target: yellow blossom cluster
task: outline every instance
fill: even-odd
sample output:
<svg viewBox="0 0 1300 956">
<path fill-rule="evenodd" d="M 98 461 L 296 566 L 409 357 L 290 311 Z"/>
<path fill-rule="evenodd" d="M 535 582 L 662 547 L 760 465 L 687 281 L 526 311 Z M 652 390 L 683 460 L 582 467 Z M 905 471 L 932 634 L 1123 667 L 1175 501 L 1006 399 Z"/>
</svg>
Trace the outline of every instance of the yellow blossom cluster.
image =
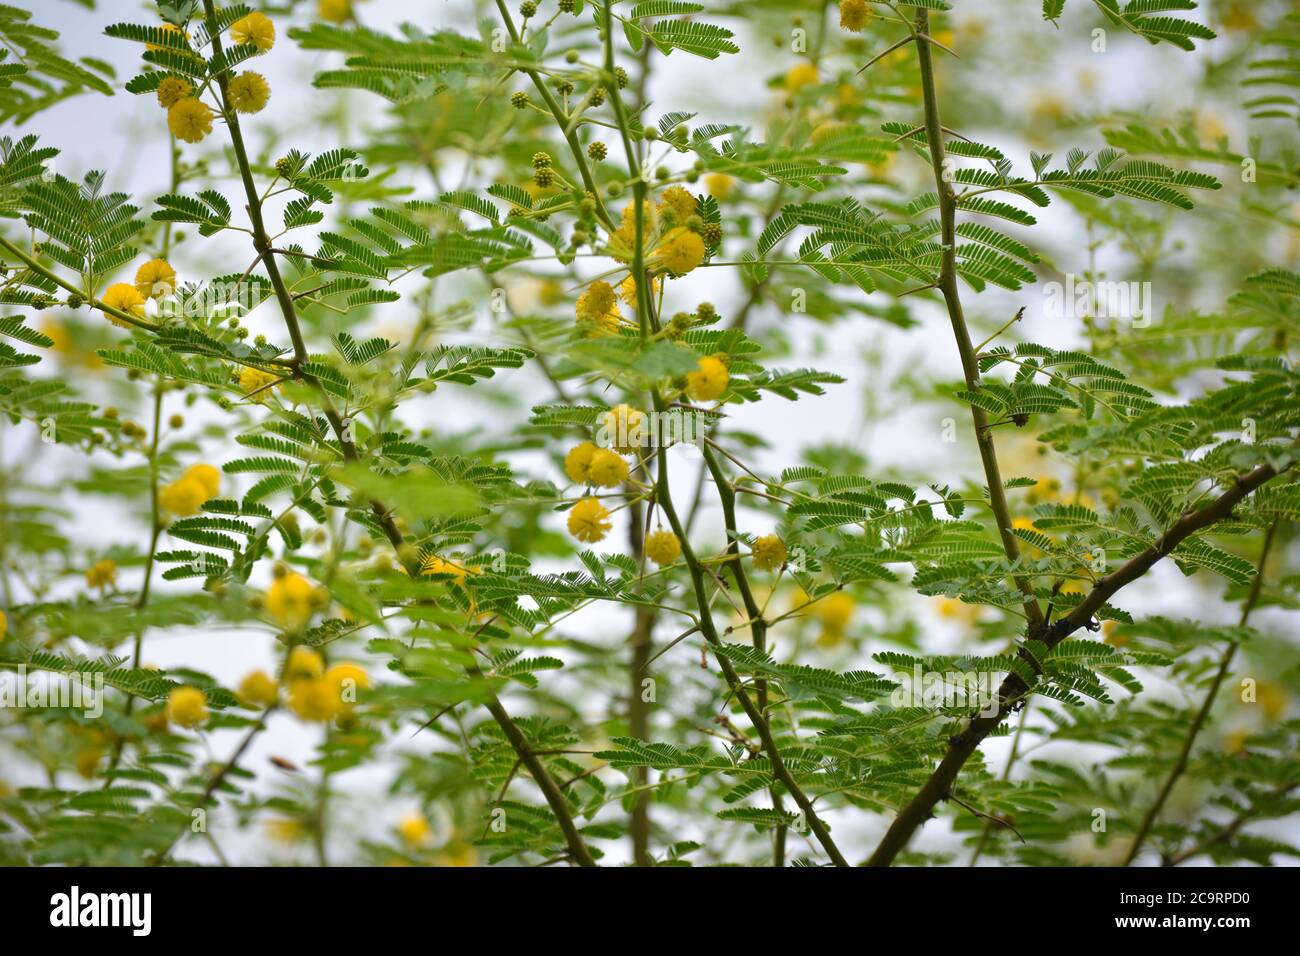
<svg viewBox="0 0 1300 956">
<path fill-rule="evenodd" d="M 220 485 L 220 472 L 213 466 L 201 463 L 189 467 L 177 480 L 162 487 L 159 491 L 159 506 L 166 513 L 179 517 L 187 517 L 198 513 L 202 504 L 218 494 Z"/>
<path fill-rule="evenodd" d="M 90 567 L 85 573 L 86 582 L 88 587 L 99 589 L 104 589 L 116 585 L 117 577 L 117 568 L 114 561 L 110 559 L 102 559 Z"/>
<path fill-rule="evenodd" d="M 156 90 L 157 102 L 167 113 L 167 125 L 172 135 L 178 140 L 188 143 L 201 143 L 212 131 L 215 111 L 198 97 L 191 81 L 179 75 L 166 75 L 160 79 Z M 241 113 L 257 113 L 265 107 L 269 99 L 270 89 L 265 77 L 259 73 L 247 71 L 230 78 L 223 86 L 227 107 Z M 251 45 L 257 48 L 257 55 L 265 54 L 274 46 L 276 35 L 274 23 L 263 13 L 254 11 L 230 24 L 230 39 L 237 45 Z M 165 24 L 162 29 L 180 30 L 173 25 Z"/>
<path fill-rule="evenodd" d="M 301 720 L 324 723 L 351 712 L 357 702 L 357 692 L 371 688 L 368 672 L 360 665 L 350 662 L 342 662 L 326 668 L 325 663 L 318 651 L 298 644 L 291 650 L 284 669 L 284 680 L 288 688 L 288 706 Z"/>
</svg>

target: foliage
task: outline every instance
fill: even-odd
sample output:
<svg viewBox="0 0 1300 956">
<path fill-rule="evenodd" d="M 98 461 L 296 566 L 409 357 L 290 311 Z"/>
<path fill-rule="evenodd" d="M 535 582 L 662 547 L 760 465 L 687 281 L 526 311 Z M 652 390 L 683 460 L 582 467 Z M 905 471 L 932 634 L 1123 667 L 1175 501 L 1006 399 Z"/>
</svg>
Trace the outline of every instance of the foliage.
<svg viewBox="0 0 1300 956">
<path fill-rule="evenodd" d="M 94 49 L 61 54 L 52 14 L 0 6 L 0 216 L 0 467 L 1 669 L 24 686 L 99 686 L 98 707 L 0 707 L 0 862 L 128 865 L 226 858 L 231 835 L 270 832 L 249 859 L 419 863 L 754 864 L 1277 862 L 1300 853 L 1283 830 L 1255 825 L 1298 812 L 1295 526 L 1300 519 L 1300 247 L 1297 243 L 1294 20 L 1267 3 L 1221 38 L 1192 0 L 1046 0 L 1022 43 L 1038 54 L 1105 38 L 1156 65 L 1222 45 L 1203 92 L 1228 93 L 1247 137 L 1061 103 L 1028 119 L 973 79 L 1033 72 L 1009 61 L 1011 5 L 980 21 L 954 3 L 617 1 L 462 5 L 453 25 L 370 28 L 371 4 L 232 4 L 176 0 L 105 31 L 104 47 L 139 60 L 124 83 Z M 171 180 L 133 195 L 113 168 L 71 174 L 37 120 L 80 94 L 127 97 L 154 124 Z M 720 72 L 738 63 L 774 91 L 762 128 L 650 96 L 663 71 Z M 774 441 L 783 415 L 806 426 L 843 412 L 860 384 L 868 426 L 916 412 L 903 449 Z M 312 95 L 317 140 L 262 117 L 253 76 L 294 47 L 311 53 L 319 71 L 273 101 Z M 293 720 L 314 728 L 311 754 L 259 770 L 258 744 Z M 164 635 L 220 639 L 236 670 L 209 674 L 186 649 L 149 664 Z M 361 767 L 383 772 L 383 821 L 363 833 L 347 821 Z M 883 345 L 876 356 L 846 347 L 866 325 Z"/>
</svg>

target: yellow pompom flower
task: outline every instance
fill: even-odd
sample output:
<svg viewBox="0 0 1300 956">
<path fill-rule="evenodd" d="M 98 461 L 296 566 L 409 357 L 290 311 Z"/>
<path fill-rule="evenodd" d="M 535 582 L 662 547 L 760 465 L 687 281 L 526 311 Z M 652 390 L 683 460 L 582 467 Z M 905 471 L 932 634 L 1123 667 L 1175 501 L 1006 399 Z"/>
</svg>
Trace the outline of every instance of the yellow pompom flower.
<svg viewBox="0 0 1300 956">
<path fill-rule="evenodd" d="M 231 24 L 230 31 L 231 39 L 237 44 L 251 44 L 257 47 L 259 54 L 265 54 L 273 47 L 276 36 L 274 23 L 266 16 L 259 12 L 253 12 Z"/>
<path fill-rule="evenodd" d="M 667 232 L 650 258 L 649 264 L 657 271 L 663 271 L 676 276 L 685 275 L 700 265 L 704 260 L 706 248 L 701 237 L 685 227 L 677 227 Z"/>
<path fill-rule="evenodd" d="M 7 634 L 8 628 L 8 619 L 6 614 L 4 611 L 0 611 L 0 641 L 4 640 Z"/>
<path fill-rule="evenodd" d="M 608 335 L 617 332 L 622 320 L 614 290 L 607 282 L 596 280 L 578 298 L 575 309 L 578 326 L 590 337 Z"/>
<path fill-rule="evenodd" d="M 248 706 L 266 708 L 275 704 L 278 700 L 279 689 L 275 680 L 263 670 L 256 670 L 246 675 L 237 687 L 236 693 L 240 700 Z"/>
<path fill-rule="evenodd" d="M 332 687 L 343 707 L 348 709 L 357 702 L 357 691 L 370 689 L 371 683 L 368 673 L 364 668 L 354 662 L 341 662 L 330 667 L 323 676 L 322 680 Z"/>
<path fill-rule="evenodd" d="M 342 702 L 338 689 L 331 683 L 323 679 L 316 679 L 302 679 L 294 682 L 291 687 L 289 697 L 289 707 L 302 720 L 317 722 L 329 722 L 343 709 Z"/>
<path fill-rule="evenodd" d="M 675 534 L 671 531 L 659 529 L 647 535 L 644 545 L 645 555 L 656 564 L 661 566 L 673 563 L 681 554 L 681 543 Z"/>
<path fill-rule="evenodd" d="M 787 551 L 785 543 L 776 535 L 768 535 L 757 538 L 751 546 L 751 557 L 756 568 L 763 570 L 771 570 L 779 567 L 786 561 Z"/>
<path fill-rule="evenodd" d="M 177 272 L 165 259 L 154 258 L 141 265 L 135 274 L 134 283 L 136 290 L 142 297 L 160 299 L 175 291 L 177 283 Z"/>
<path fill-rule="evenodd" d="M 590 483 L 600 487 L 617 487 L 628 478 L 629 468 L 625 459 L 614 451 L 606 448 L 597 448 L 593 454 L 588 471 Z"/>
<path fill-rule="evenodd" d="M 265 607 L 275 621 L 288 630 L 297 630 L 307 623 L 318 603 L 316 588 L 308 579 L 294 572 L 288 572 L 274 579 L 265 597 Z"/>
<path fill-rule="evenodd" d="M 843 632 L 851 620 L 857 604 L 852 596 L 843 591 L 835 591 L 809 607 L 810 613 L 819 620 L 825 629 L 838 633 Z"/>
<path fill-rule="evenodd" d="M 169 109 L 181 100 L 191 97 L 193 90 L 193 86 L 188 80 L 177 76 L 168 76 L 161 80 L 156 91 L 157 100 L 162 108 Z"/>
<path fill-rule="evenodd" d="M 633 307 L 637 306 L 637 289 L 635 279 L 630 273 L 619 285 L 618 290 L 619 298 L 628 305 Z M 658 295 L 662 286 L 662 277 L 652 277 L 649 290 L 649 294 L 652 299 Z"/>
<path fill-rule="evenodd" d="M 325 21 L 336 24 L 341 24 L 347 21 L 352 15 L 351 0 L 319 0 L 317 11 L 318 16 Z"/>
<path fill-rule="evenodd" d="M 102 303 L 107 306 L 138 317 L 144 317 L 145 311 L 145 299 L 137 290 L 134 285 L 126 283 L 115 283 L 107 288 L 101 296 Z M 104 312 L 113 324 L 124 327 L 129 325 L 110 313 Z"/>
<path fill-rule="evenodd" d="M 270 87 L 262 74 L 246 70 L 230 80 L 227 89 L 229 102 L 238 113 L 254 114 L 262 110 L 270 99 Z"/>
<path fill-rule="evenodd" d="M 213 466 L 205 463 L 198 463 L 187 468 L 183 474 L 183 478 L 196 481 L 203 487 L 210 498 L 216 497 L 219 491 L 221 474 L 219 470 Z"/>
<path fill-rule="evenodd" d="M 471 570 L 477 573 L 477 569 L 470 569 L 454 563 L 434 554 L 426 554 L 421 561 L 421 574 L 425 576 L 438 575 L 449 575 L 454 578 L 454 583 L 462 586 Z"/>
<path fill-rule="evenodd" d="M 184 686 L 173 689 L 169 694 L 166 713 L 169 721 L 187 729 L 193 729 L 206 721 L 209 715 L 206 696 L 202 690 L 191 686 Z"/>
<path fill-rule="evenodd" d="M 713 173 L 706 176 L 704 180 L 705 188 L 712 196 L 720 201 L 727 200 L 734 190 L 735 182 L 734 178 L 728 175 L 719 173 Z"/>
<path fill-rule="evenodd" d="M 809 86 L 816 84 L 819 80 L 817 68 L 812 64 L 807 62 L 801 62 L 790 68 L 785 77 L 785 87 L 792 92 L 797 92 Z"/>
<path fill-rule="evenodd" d="M 697 370 L 687 374 L 687 392 L 695 401 L 712 401 L 722 396 L 726 391 L 729 381 L 729 375 L 726 365 L 716 357 L 708 356 L 699 359 Z"/>
<path fill-rule="evenodd" d="M 412 847 L 416 847 L 425 843 L 431 834 L 430 825 L 423 815 L 416 813 L 411 813 L 402 817 L 396 826 L 396 831 L 403 842 Z"/>
<path fill-rule="evenodd" d="M 696 197 L 683 187 L 678 185 L 674 185 L 665 190 L 660 198 L 658 208 L 661 213 L 666 210 L 671 210 L 674 214 L 678 223 L 683 224 L 688 218 L 696 213 L 697 202 Z"/>
<path fill-rule="evenodd" d="M 238 385 L 248 399 L 256 403 L 265 403 L 278 386 L 271 384 L 277 382 L 278 376 L 249 366 L 241 366 L 238 377 Z"/>
<path fill-rule="evenodd" d="M 839 8 L 840 16 L 840 26 L 847 31 L 857 33 L 861 31 L 871 17 L 872 11 L 869 3 L 865 0 L 840 0 Z"/>
<path fill-rule="evenodd" d="M 85 573 L 86 582 L 88 587 L 100 589 L 116 584 L 117 576 L 117 569 L 115 563 L 110 559 L 103 559 L 91 566 Z"/>
<path fill-rule="evenodd" d="M 565 473 L 572 481 L 585 484 L 589 481 L 590 468 L 594 456 L 599 450 L 596 445 L 589 441 L 585 441 L 570 449 L 565 458 L 564 467 Z"/>
<path fill-rule="evenodd" d="M 299 644 L 291 650 L 285 666 L 285 679 L 289 681 L 320 678 L 324 672 L 324 661 L 320 654 L 313 649 Z"/>
<path fill-rule="evenodd" d="M 570 511 L 567 523 L 568 531 L 579 540 L 588 543 L 600 542 L 613 527 L 609 519 L 610 513 L 595 497 L 586 497 L 577 502 Z"/>
<path fill-rule="evenodd" d="M 193 478 L 183 477 L 159 489 L 159 506 L 164 511 L 177 517 L 187 517 L 198 513 L 202 504 L 212 497 L 203 483 Z"/>
<path fill-rule="evenodd" d="M 190 97 L 179 100 L 169 108 L 167 120 L 170 131 L 177 139 L 190 143 L 196 143 L 201 141 L 212 132 L 213 111 L 205 103 L 196 98 Z"/>
<path fill-rule="evenodd" d="M 645 414 L 624 402 L 612 408 L 602 416 L 603 444 L 622 454 L 634 453 L 642 444 L 646 422 Z"/>
</svg>

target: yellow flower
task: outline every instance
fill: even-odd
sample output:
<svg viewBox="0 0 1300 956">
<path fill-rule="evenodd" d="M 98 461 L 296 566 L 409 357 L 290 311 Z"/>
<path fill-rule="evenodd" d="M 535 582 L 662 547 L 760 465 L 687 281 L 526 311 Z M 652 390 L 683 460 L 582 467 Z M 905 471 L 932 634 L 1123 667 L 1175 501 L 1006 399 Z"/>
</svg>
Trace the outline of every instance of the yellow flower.
<svg viewBox="0 0 1300 956">
<path fill-rule="evenodd" d="M 201 142 L 212 130 L 213 111 L 205 104 L 195 97 L 181 99 L 169 108 L 167 121 L 170 131 L 176 138 L 189 143 Z"/>
<path fill-rule="evenodd" d="M 163 511 L 179 517 L 187 517 L 198 513 L 202 504 L 212 497 L 203 483 L 195 478 L 184 477 L 159 489 L 159 505 Z"/>
<path fill-rule="evenodd" d="M 780 566 L 785 562 L 787 555 L 787 549 L 785 544 L 776 534 L 758 537 L 751 546 L 751 557 L 756 568 L 760 570 L 771 570 Z"/>
<path fill-rule="evenodd" d="M 309 647 L 298 645 L 291 650 L 285 666 L 285 679 L 291 681 L 302 679 L 313 679 L 321 677 L 324 672 L 324 660 L 318 652 Z"/>
<path fill-rule="evenodd" d="M 704 181 L 707 191 L 714 197 L 720 201 L 727 200 L 734 190 L 735 182 L 734 178 L 728 175 L 719 173 L 713 173 L 706 176 Z"/>
<path fill-rule="evenodd" d="M 578 326 L 590 337 L 608 335 L 617 332 L 622 319 L 613 288 L 607 282 L 596 280 L 579 296 L 575 308 Z"/>
<path fill-rule="evenodd" d="M 169 721 L 192 730 L 206 721 L 209 715 L 206 696 L 202 690 L 191 686 L 184 686 L 173 689 L 169 694 L 167 706 L 167 714 Z"/>
<path fill-rule="evenodd" d="M 297 630 L 307 623 L 318 603 L 316 589 L 309 580 L 295 572 L 287 572 L 274 579 L 266 594 L 265 607 L 273 619 L 283 627 L 289 630 Z"/>
<path fill-rule="evenodd" d="M 680 185 L 674 185 L 665 190 L 661 196 L 658 206 L 659 211 L 671 210 L 674 214 L 678 224 L 684 224 L 687 219 L 696 213 L 697 198 Z"/>
<path fill-rule="evenodd" d="M 96 775 L 99 763 L 103 755 L 103 750 L 96 747 L 79 750 L 74 757 L 74 767 L 79 775 L 85 779 L 93 779 Z"/>
<path fill-rule="evenodd" d="M 330 667 L 321 679 L 333 689 L 343 710 L 348 711 L 356 704 L 358 691 L 367 690 L 371 687 L 371 682 L 367 671 L 359 665 L 351 662 L 341 662 Z"/>
<path fill-rule="evenodd" d="M 255 670 L 244 677 L 237 689 L 237 694 L 241 701 L 250 706 L 266 708 L 275 704 L 278 699 L 278 686 L 275 680 L 263 670 Z"/>
<path fill-rule="evenodd" d="M 169 109 L 183 99 L 191 97 L 193 90 L 192 84 L 186 79 L 176 76 L 168 76 L 161 80 L 156 92 L 157 100 L 162 108 Z"/>
<path fill-rule="evenodd" d="M 306 721 L 327 722 L 334 718 L 343 709 L 342 702 L 338 689 L 331 683 L 323 679 L 299 679 L 290 686 L 289 707 L 297 716 Z"/>
<path fill-rule="evenodd" d="M 819 620 L 828 631 L 842 633 L 849 623 L 855 611 L 856 603 L 851 595 L 843 591 L 836 591 L 828 595 L 810 607 L 810 613 Z"/>
<path fill-rule="evenodd" d="M 649 263 L 655 271 L 664 271 L 676 276 L 685 275 L 700 265 L 704 260 L 706 248 L 701 237 L 685 227 L 676 227 L 665 234 L 658 247 L 654 250 Z"/>
<path fill-rule="evenodd" d="M 117 569 L 115 563 L 110 559 L 104 559 L 97 562 L 85 572 L 85 577 L 88 587 L 101 589 L 116 584 L 117 576 Z"/>
<path fill-rule="evenodd" d="M 660 529 L 649 534 L 645 539 L 644 550 L 647 557 L 656 564 L 661 566 L 670 564 L 677 560 L 681 553 L 681 543 L 675 534 L 671 531 Z"/>
<path fill-rule="evenodd" d="M 687 392 L 695 401 L 712 401 L 722 396 L 726 391 L 729 380 L 729 374 L 726 366 L 717 357 L 707 356 L 699 359 L 697 370 L 687 374 Z"/>
<path fill-rule="evenodd" d="M 427 841 L 431 833 L 431 827 L 423 815 L 416 813 L 411 813 L 402 817 L 396 826 L 396 831 L 403 842 L 413 847 L 419 846 Z"/>
<path fill-rule="evenodd" d="M 613 257 L 617 261 L 626 262 L 631 258 L 635 245 L 635 229 L 636 201 L 628 203 L 622 210 L 620 225 L 611 236 L 611 246 L 614 250 Z M 648 237 L 654 228 L 656 216 L 653 206 L 646 203 L 643 207 L 643 238 Z"/>
<path fill-rule="evenodd" d="M 1266 719 L 1271 723 L 1276 722 L 1286 713 L 1289 703 L 1289 696 L 1285 687 L 1275 683 L 1260 681 L 1257 686 L 1257 698 Z"/>
<path fill-rule="evenodd" d="M 1050 476 L 1040 476 L 1027 492 L 1026 499 L 1031 504 L 1054 501 L 1061 491 L 1061 484 L 1059 480 Z"/>
<path fill-rule="evenodd" d="M 0 611 L 0 641 L 4 640 L 7 634 L 8 626 L 8 619 L 6 614 L 4 611 Z"/>
<path fill-rule="evenodd" d="M 621 300 L 630 306 L 635 308 L 637 304 L 637 290 L 635 278 L 630 274 L 620 283 L 618 293 Z M 652 299 L 658 295 L 662 285 L 662 278 L 655 276 L 650 283 L 649 294 Z"/>
<path fill-rule="evenodd" d="M 433 554 L 423 556 L 421 563 L 421 574 L 426 576 L 433 575 L 449 575 L 453 577 L 456 585 L 464 585 L 468 573 L 472 570 L 477 574 L 477 569 L 470 569 L 456 564 Z"/>
<path fill-rule="evenodd" d="M 216 497 L 220 487 L 220 471 L 212 465 L 200 463 L 191 466 L 184 471 L 182 478 L 195 480 L 204 488 L 209 498 Z"/>
<path fill-rule="evenodd" d="M 306 834 L 306 828 L 302 822 L 296 819 L 279 817 L 268 820 L 265 825 L 268 833 L 275 840 L 286 843 L 296 842 L 304 838 Z"/>
<path fill-rule="evenodd" d="M 335 24 L 341 24 L 347 21 L 352 15 L 351 0 L 319 0 L 317 11 L 318 16 L 322 19 Z"/>
<path fill-rule="evenodd" d="M 869 20 L 872 14 L 870 4 L 865 0 L 840 0 L 839 8 L 840 14 L 840 26 L 847 31 L 856 33 L 860 32 Z"/>
<path fill-rule="evenodd" d="M 572 481 L 584 484 L 588 482 L 590 469 L 593 458 L 598 450 L 597 446 L 589 441 L 585 441 L 570 449 L 565 458 L 564 467 L 565 473 Z"/>
<path fill-rule="evenodd" d="M 145 299 L 133 285 L 125 283 L 115 283 L 107 288 L 101 297 L 103 304 L 119 311 L 128 313 L 138 317 L 143 317 L 145 313 L 144 305 Z M 123 327 L 128 327 L 128 323 L 105 311 L 106 315 L 113 324 Z"/>
<path fill-rule="evenodd" d="M 261 111 L 267 104 L 270 94 L 270 88 L 263 74 L 247 71 L 232 78 L 227 87 L 230 104 L 240 113 L 253 114 Z"/>
<path fill-rule="evenodd" d="M 792 92 L 797 92 L 820 81 L 817 69 L 813 64 L 806 62 L 801 62 L 790 68 L 785 77 L 785 87 Z"/>
<path fill-rule="evenodd" d="M 624 403 L 613 407 L 602 416 L 604 439 L 602 443 L 622 454 L 632 453 L 641 446 L 646 419 L 644 413 Z"/>
<path fill-rule="evenodd" d="M 570 511 L 567 523 L 568 530 L 580 541 L 594 543 L 603 539 L 611 529 L 612 525 L 608 519 L 610 514 L 597 498 L 587 497 L 577 502 Z"/>
<path fill-rule="evenodd" d="M 1117 631 L 1120 622 L 1113 620 L 1104 621 L 1102 626 L 1105 643 L 1117 648 L 1122 648 L 1130 642 L 1129 635 Z"/>
<path fill-rule="evenodd" d="M 174 292 L 177 284 L 177 275 L 175 269 L 164 259 L 154 258 L 141 265 L 135 275 L 134 283 L 136 290 L 142 297 L 159 299 Z"/>
<path fill-rule="evenodd" d="M 231 39 L 237 44 L 251 44 L 257 47 L 260 54 L 265 54 L 273 47 L 276 36 L 274 24 L 270 19 L 260 12 L 253 12 L 233 23 L 230 28 Z"/>
<path fill-rule="evenodd" d="M 279 386 L 271 384 L 277 382 L 278 376 L 249 366 L 241 366 L 238 377 L 238 385 L 248 399 L 259 404 L 266 402 L 270 396 Z"/>
<path fill-rule="evenodd" d="M 600 487 L 616 487 L 627 479 L 629 472 L 628 464 L 624 458 L 612 450 L 605 448 L 599 448 L 594 451 L 588 470 L 589 478 L 591 483 Z"/>
<path fill-rule="evenodd" d="M 942 597 L 938 599 L 937 609 L 940 617 L 947 619 L 960 620 L 968 622 L 973 621 L 978 614 L 978 608 L 966 604 L 957 598 Z"/>
<path fill-rule="evenodd" d="M 1033 519 L 1024 516 L 1013 519 L 1012 525 L 1013 529 L 1022 530 L 1036 530 Z"/>
</svg>

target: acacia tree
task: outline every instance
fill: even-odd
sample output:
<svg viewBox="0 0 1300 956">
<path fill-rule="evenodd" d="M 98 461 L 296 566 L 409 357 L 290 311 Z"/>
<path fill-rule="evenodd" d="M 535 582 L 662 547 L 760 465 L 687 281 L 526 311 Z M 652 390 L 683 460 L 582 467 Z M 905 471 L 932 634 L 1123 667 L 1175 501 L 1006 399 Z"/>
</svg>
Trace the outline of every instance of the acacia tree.
<svg viewBox="0 0 1300 956">
<path fill-rule="evenodd" d="M 571 0 L 477 5 L 475 27 L 367 28 L 368 6 L 343 0 L 255 5 L 177 0 L 105 32 L 144 61 L 124 84 L 92 53 L 69 60 L 25 11 L 1 7 L 0 114 L 19 128 L 0 145 L 3 277 L 0 400 L 4 423 L 2 666 L 29 684 L 42 673 L 104 688 L 98 707 L 6 706 L 0 740 L 21 771 L 0 802 L 5 861 L 154 864 L 210 853 L 257 825 L 313 848 L 315 861 L 828 864 L 917 862 L 1266 861 L 1295 850 L 1249 825 L 1294 813 L 1299 724 L 1284 719 L 1295 668 L 1296 579 L 1284 564 L 1300 509 L 1297 378 L 1290 361 L 1300 316 L 1295 246 L 1261 263 L 1260 240 L 1296 228 L 1279 197 L 1297 185 L 1294 20 L 1243 24 L 1214 74 L 1256 126 L 1249 148 L 1113 116 L 1070 124 L 1067 157 L 978 142 L 965 117 L 1019 143 L 1061 109 L 989 117 L 980 94 L 943 80 L 985 42 L 946 0 L 718 4 Z M 842 376 L 773 362 L 807 356 L 814 329 L 845 335 L 855 314 L 915 337 L 938 309 L 952 333 L 925 346 L 959 358 L 960 382 L 888 381 L 898 399 L 935 411 L 942 464 L 882 465 L 852 446 L 767 448 L 751 406 L 833 396 Z M 118 91 L 153 113 L 172 179 L 164 194 L 135 198 L 109 189 L 113 170 L 72 175 L 24 124 L 69 97 Z M 1045 2 L 1040 43 L 1204 51 L 1216 31 L 1189 17 L 1189 0 Z M 323 56 L 310 96 L 388 105 L 369 131 L 309 155 L 261 124 L 272 86 L 259 70 L 291 44 Z M 749 127 L 652 101 L 657 77 L 675 63 L 739 57 L 774 75 L 779 103 L 760 140 Z M 161 634 L 239 627 L 264 635 L 277 663 L 226 685 L 196 667 L 148 665 Z M 1140 288 L 1189 286 L 1176 231 L 1228 215 L 1254 224 L 1216 263 L 1234 289 L 1218 309 L 1196 292 L 1156 314 Z M 62 490 L 118 499 L 140 534 L 104 549 L 63 509 Z M 1068 348 L 1019 339 L 1026 302 L 1063 278 L 1059 318 L 1077 320 Z M 362 826 L 349 773 L 367 765 L 387 770 L 391 793 L 420 812 Z M 1170 564 L 1209 597 L 1185 615 L 1155 614 L 1128 600 Z M 319 729 L 309 765 L 252 762 L 262 735 L 293 721 Z M 1087 229 L 1045 253 L 1032 211 L 1056 199 Z M 470 389 L 500 402 L 496 427 L 467 435 L 448 425 Z M 1110 247 L 1139 282 L 1132 310 L 1102 300 L 1118 287 L 1096 258 Z M 971 631 L 962 653 L 941 655 L 929 629 L 946 617 Z M 779 35 L 779 55 L 739 49 L 745 31 Z M 50 445 L 60 453 L 56 480 L 30 466 Z M 916 832 L 938 814 L 951 822 L 921 851 Z M 704 274 L 728 304 L 690 299 Z M 1254 631 L 1251 615 L 1267 607 L 1278 629 Z"/>
</svg>

